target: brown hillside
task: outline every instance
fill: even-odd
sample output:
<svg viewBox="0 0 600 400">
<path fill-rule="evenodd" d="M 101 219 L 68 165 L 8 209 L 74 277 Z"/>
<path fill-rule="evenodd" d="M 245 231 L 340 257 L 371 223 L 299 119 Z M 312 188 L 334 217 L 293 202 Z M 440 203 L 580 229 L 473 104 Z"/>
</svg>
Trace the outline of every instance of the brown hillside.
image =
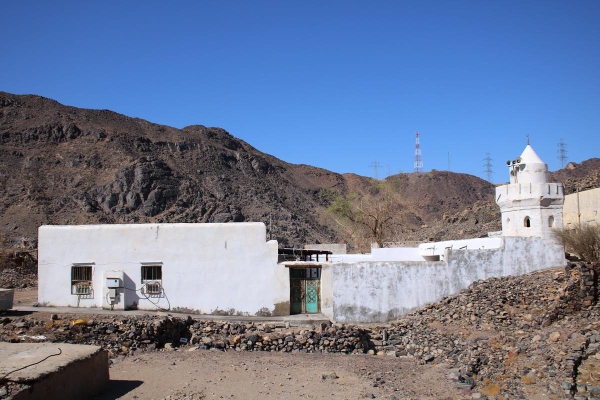
<svg viewBox="0 0 600 400">
<path fill-rule="evenodd" d="M 566 194 L 574 193 L 578 190 L 583 191 L 600 187 L 600 158 L 592 158 L 579 164 L 577 163 L 571 162 L 563 169 L 551 173 L 550 176 L 552 181 L 564 183 L 565 187 Z"/>
<path fill-rule="evenodd" d="M 107 223 L 260 221 L 268 225 L 271 216 L 273 229 L 272 236 L 283 246 L 301 246 L 306 243 L 349 242 L 348 238 L 327 212 L 332 193 L 364 193 L 373 185 L 372 179 L 351 174 L 342 175 L 306 165 L 293 165 L 261 152 L 222 129 L 196 125 L 178 129 L 122 115 L 106 110 L 89 110 L 61 105 L 56 101 L 33 95 L 16 95 L 0 92 L 0 242 L 5 249 L 36 249 L 37 228 L 43 224 L 84 224 Z M 455 237 L 483 234 L 493 227 L 487 222 L 496 220 L 497 207 L 493 205 L 493 185 L 473 176 L 439 171 L 419 174 L 400 174 L 388 178 L 400 210 L 394 240 L 425 240 L 444 235 Z M 476 204 L 489 204 L 489 209 L 478 205 L 476 210 L 460 215 Z"/>
</svg>

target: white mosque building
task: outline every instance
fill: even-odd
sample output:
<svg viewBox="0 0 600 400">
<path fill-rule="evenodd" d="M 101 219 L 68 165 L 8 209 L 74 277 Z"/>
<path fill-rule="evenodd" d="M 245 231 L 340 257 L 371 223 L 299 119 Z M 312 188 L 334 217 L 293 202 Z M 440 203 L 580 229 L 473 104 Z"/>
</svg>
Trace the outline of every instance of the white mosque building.
<svg viewBox="0 0 600 400">
<path fill-rule="evenodd" d="M 559 183 L 549 183 L 547 166 L 528 144 L 521 156 L 509 163 L 510 183 L 496 188 L 496 201 L 502 211 L 502 231 L 492 233 L 486 238 L 424 243 L 414 248 L 394 248 L 374 249 L 367 255 L 335 254 L 326 259 L 278 262 L 277 241 L 266 241 L 266 229 L 263 223 L 90 225 L 82 226 L 42 226 L 39 230 L 39 280 L 38 303 L 49 306 L 131 309 L 184 309 L 206 314 L 227 312 L 248 315 L 288 315 L 293 312 L 321 313 L 333 321 L 369 323 L 390 321 L 428 303 L 459 292 L 478 279 L 520 274 L 566 265 L 563 247 L 552 240 L 551 228 L 562 225 L 563 186 Z"/>
</svg>

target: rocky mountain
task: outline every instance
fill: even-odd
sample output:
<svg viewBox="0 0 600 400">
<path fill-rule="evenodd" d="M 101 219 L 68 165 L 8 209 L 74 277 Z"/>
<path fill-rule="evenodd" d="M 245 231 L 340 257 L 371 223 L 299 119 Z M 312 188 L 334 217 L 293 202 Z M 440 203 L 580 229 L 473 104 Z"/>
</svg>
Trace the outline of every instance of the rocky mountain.
<svg viewBox="0 0 600 400">
<path fill-rule="evenodd" d="M 315 180 L 325 187 L 344 186 L 344 177 L 315 168 L 290 165 L 255 149 L 221 129 L 196 126 L 177 129 L 123 116 L 106 110 L 86 110 L 63 106 L 54 101 L 36 96 L 17 96 L 0 93 L 0 185 L 4 188 L 0 197 L 0 223 L 5 242 L 35 249 L 36 228 L 43 224 L 78 224 L 103 223 L 269 221 L 270 215 L 273 221 L 273 237 L 288 245 L 310 242 L 328 242 L 336 237 L 335 231 L 325 225 L 319 211 L 325 210 Z"/>
<path fill-rule="evenodd" d="M 569 162 L 566 167 L 560 170 L 550 173 L 550 179 L 555 182 L 562 182 L 565 186 L 565 193 L 568 194 L 574 193 L 578 190 L 581 191 L 588 190 L 600 187 L 600 158 L 593 158 L 579 163 Z"/>
<path fill-rule="evenodd" d="M 222 129 L 196 125 L 178 129 L 122 115 L 106 110 L 93 110 L 64 106 L 53 100 L 33 95 L 14 95 L 0 91 L 0 250 L 36 250 L 37 227 L 46 224 L 143 223 L 148 222 L 220 222 L 257 221 L 273 225 L 269 235 L 283 246 L 301 246 L 306 243 L 349 242 L 352 250 L 352 241 L 327 210 L 332 201 L 332 194 L 366 193 L 373 186 L 374 180 L 352 174 L 339 174 L 306 165 L 290 164 L 262 152 Z M 395 223 L 396 241 L 427 240 L 479 236 L 499 228 L 498 209 L 493 203 L 494 185 L 473 176 L 442 171 L 418 174 L 398 174 L 385 179 L 392 191 L 399 212 Z M 580 179 L 600 170 L 599 162 L 592 161 L 556 172 L 561 179 Z"/>
<path fill-rule="evenodd" d="M 366 190 L 372 183 L 371 179 L 351 174 L 342 175 L 306 165 L 293 165 L 261 152 L 219 128 L 209 128 L 199 125 L 178 129 L 124 116 L 107 110 L 90 110 L 64 106 L 53 100 L 31 95 L 16 95 L 0 92 L 0 208 L 0 238 L 5 247 L 35 249 L 37 228 L 43 224 L 138 223 L 149 222 L 205 222 L 272 221 L 272 236 L 285 246 L 344 241 L 344 233 L 338 230 L 326 211 L 330 199 L 323 192 L 347 193 Z M 399 201 L 405 205 L 406 229 L 415 231 L 423 224 L 440 217 L 448 210 L 458 212 L 474 201 L 491 199 L 493 186 L 473 176 L 443 172 L 434 172 L 419 175 L 401 174 L 390 178 Z"/>
</svg>

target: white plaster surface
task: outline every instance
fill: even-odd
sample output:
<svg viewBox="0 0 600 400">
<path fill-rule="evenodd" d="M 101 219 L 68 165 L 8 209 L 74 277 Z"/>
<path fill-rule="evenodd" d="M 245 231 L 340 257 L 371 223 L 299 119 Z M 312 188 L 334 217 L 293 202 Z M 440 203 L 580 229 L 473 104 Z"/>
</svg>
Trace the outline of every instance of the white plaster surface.
<svg viewBox="0 0 600 400">
<path fill-rule="evenodd" d="M 563 226 L 562 211 L 564 200 L 564 186 L 560 183 L 547 183 L 548 173 L 547 166 L 528 144 L 520 158 L 520 163 L 509 165 L 510 183 L 506 185 L 498 186 L 495 191 L 495 199 L 502 213 L 502 231 L 504 236 L 537 237 L 552 239 L 552 229 Z"/>
<path fill-rule="evenodd" d="M 80 307 L 103 307 L 107 292 L 105 283 L 106 271 L 122 271 L 124 276 L 125 309 L 137 303 L 137 308 L 153 310 L 160 308 L 187 308 L 209 314 L 218 310 L 229 310 L 253 315 L 259 311 L 274 310 L 274 292 L 285 287 L 276 277 L 275 271 L 277 264 L 277 241 L 266 242 L 266 229 L 263 223 L 228 223 L 224 224 L 144 224 L 122 225 L 44 226 L 39 228 L 39 259 L 38 263 L 39 283 L 38 300 L 42 305 Z M 141 293 L 141 267 L 143 262 L 162 263 L 162 284 L 164 295 L 147 299 Z M 71 295 L 71 268 L 74 263 L 89 263 L 93 268 L 93 294 L 89 296 Z"/>
<path fill-rule="evenodd" d="M 347 250 L 347 245 L 344 243 L 334 243 L 330 244 L 308 244 L 304 245 L 304 249 L 309 250 L 321 250 L 330 251 L 335 254 L 346 254 Z"/>
<path fill-rule="evenodd" d="M 403 260 L 410 261 L 422 261 L 423 259 L 420 253 L 418 248 L 410 247 L 400 247 L 396 248 L 376 248 L 372 249 L 372 261 L 386 261 Z"/>
<path fill-rule="evenodd" d="M 509 167 L 510 171 L 510 184 L 519 183 L 527 184 L 532 183 L 543 183 L 547 182 L 548 172 L 547 166 L 536 153 L 530 145 L 528 144 L 519 158 L 520 161 L 515 164 L 511 164 Z"/>
<path fill-rule="evenodd" d="M 365 261 L 370 261 L 373 259 L 372 254 L 334 254 L 330 255 L 329 259 L 334 263 L 345 263 Z"/>
<path fill-rule="evenodd" d="M 367 261 L 422 261 L 424 260 L 419 251 L 419 248 L 415 247 L 398 247 L 396 248 L 372 248 L 372 252 L 369 254 L 333 254 L 329 257 L 332 262 L 337 263 L 343 263 Z"/>
<path fill-rule="evenodd" d="M 469 250 L 452 250 L 448 252 L 446 262 L 384 262 L 380 261 L 332 264 L 332 274 L 333 310 L 324 309 L 324 314 L 337 322 L 382 322 L 392 320 L 428 303 L 435 302 L 446 296 L 457 293 L 477 280 L 510 275 L 519 275 L 539 270 L 566 265 L 562 246 L 550 245 L 540 238 L 503 237 L 503 246 L 495 249 Z"/>
<path fill-rule="evenodd" d="M 479 238 L 460 240 L 456 240 L 437 242 L 423 243 L 419 245 L 418 249 L 421 256 L 444 256 L 446 249 L 457 250 L 497 249 L 503 246 L 503 241 L 501 237 L 489 237 L 487 238 Z"/>
</svg>

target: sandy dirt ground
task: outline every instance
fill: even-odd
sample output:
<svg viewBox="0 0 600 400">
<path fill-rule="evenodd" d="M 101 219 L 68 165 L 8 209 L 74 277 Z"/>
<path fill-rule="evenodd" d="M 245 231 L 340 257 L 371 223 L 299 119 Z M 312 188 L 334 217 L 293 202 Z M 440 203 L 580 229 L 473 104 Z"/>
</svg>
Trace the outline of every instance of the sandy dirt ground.
<svg viewBox="0 0 600 400">
<path fill-rule="evenodd" d="M 167 350 L 145 353 L 126 358 L 110 366 L 111 385 L 95 400 L 122 399 L 345 399 L 357 399 L 372 398 L 406 400 L 411 399 L 466 399 L 471 398 L 468 394 L 460 392 L 446 376 L 447 368 L 442 365 L 419 365 L 413 360 L 385 356 L 361 355 L 320 354 L 217 351 L 183 348 L 176 350 Z M 15 291 L 14 306 L 30 306 L 37 302 L 37 288 L 29 288 Z"/>
<path fill-rule="evenodd" d="M 15 307 L 20 306 L 31 306 L 38 301 L 38 297 L 37 288 L 27 288 L 23 289 L 16 289 L 14 292 L 13 304 Z"/>
<path fill-rule="evenodd" d="M 470 397 L 459 393 L 446 376 L 446 368 L 439 366 L 420 366 L 411 360 L 382 356 L 326 354 L 291 354 L 252 352 L 224 352 L 212 350 L 161 351 L 128 358 L 110 367 L 111 385 L 97 400 L 103 400 L 119 398 L 128 399 L 360 399 L 368 398 L 394 399 L 461 399 Z"/>
</svg>

